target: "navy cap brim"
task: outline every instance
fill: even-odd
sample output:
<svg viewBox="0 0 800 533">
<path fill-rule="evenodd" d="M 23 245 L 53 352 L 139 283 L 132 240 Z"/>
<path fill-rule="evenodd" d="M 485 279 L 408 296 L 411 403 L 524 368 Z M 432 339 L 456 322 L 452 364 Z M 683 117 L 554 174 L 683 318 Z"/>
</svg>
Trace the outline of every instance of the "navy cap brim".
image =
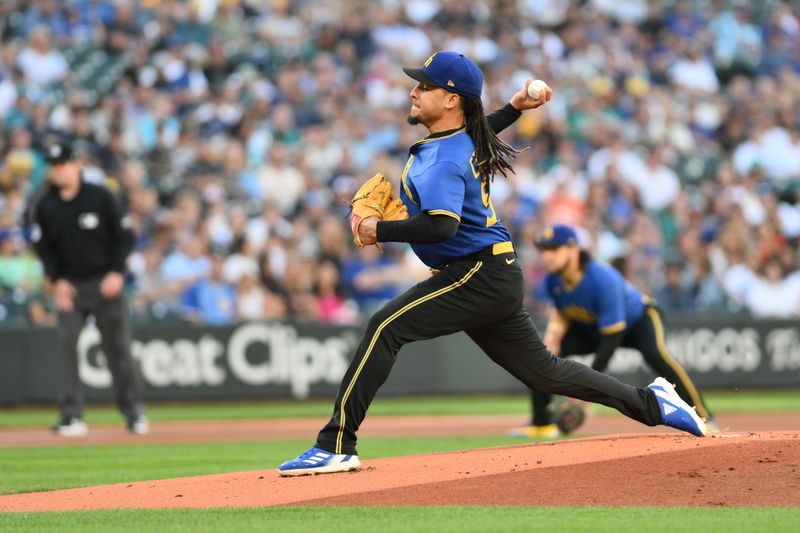
<svg viewBox="0 0 800 533">
<path fill-rule="evenodd" d="M 577 242 L 573 239 L 570 238 L 565 242 L 541 241 L 535 242 L 534 245 L 537 249 L 554 249 L 559 248 L 563 246 L 568 246 L 577 245 Z"/>
<path fill-rule="evenodd" d="M 73 157 L 73 151 L 69 146 L 58 143 L 49 146 L 45 149 L 44 158 L 45 162 L 49 165 L 59 165 L 70 161 Z"/>
<path fill-rule="evenodd" d="M 440 87 L 440 85 L 428 75 L 420 68 L 411 68 L 403 67 L 403 71 L 409 76 L 416 81 L 424 83 L 431 86 Z"/>
</svg>

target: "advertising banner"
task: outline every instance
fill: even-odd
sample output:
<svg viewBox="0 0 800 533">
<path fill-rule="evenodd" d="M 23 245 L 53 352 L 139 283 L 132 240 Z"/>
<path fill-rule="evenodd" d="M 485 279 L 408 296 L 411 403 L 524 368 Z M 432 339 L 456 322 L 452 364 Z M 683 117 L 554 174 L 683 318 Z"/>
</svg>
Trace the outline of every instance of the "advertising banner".
<svg viewBox="0 0 800 533">
<path fill-rule="evenodd" d="M 212 399 L 219 398 L 306 398 L 310 396 L 333 397 L 363 332 L 360 328 L 271 322 L 251 322 L 221 329 L 179 325 L 136 328 L 132 351 L 148 400 Z M 668 352 L 688 370 L 698 386 L 709 389 L 762 388 L 800 388 L 800 327 L 794 322 L 766 322 L 707 317 L 702 320 L 687 318 L 672 320 L 667 340 Z M 454 335 L 411 344 L 401 349 L 391 376 L 381 390 L 381 395 L 524 392 L 524 387 L 484 355 L 465 334 Z M 55 330 L 47 329 L 0 330 L 0 405 L 54 402 L 57 397 L 60 370 Z M 89 400 L 111 401 L 111 376 L 100 346 L 99 330 L 87 325 L 79 339 L 79 373 Z M 635 350 L 619 349 L 613 357 L 608 372 L 627 382 L 644 386 L 655 376 Z M 591 364 L 592 355 L 575 356 L 576 360 Z"/>
</svg>

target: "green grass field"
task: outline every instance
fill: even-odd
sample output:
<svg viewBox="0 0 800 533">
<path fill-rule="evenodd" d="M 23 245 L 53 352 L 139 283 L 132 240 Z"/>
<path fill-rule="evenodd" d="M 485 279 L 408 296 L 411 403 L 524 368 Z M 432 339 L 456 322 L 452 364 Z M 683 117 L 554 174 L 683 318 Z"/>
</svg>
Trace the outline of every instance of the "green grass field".
<svg viewBox="0 0 800 533">
<path fill-rule="evenodd" d="M 25 448 L 0 448 L 0 494 L 40 491 L 131 481 L 179 477 L 237 471 L 273 469 L 288 458 L 295 456 L 313 444 L 315 434 L 304 440 L 285 440 L 252 442 L 157 444 L 96 446 Z M 460 437 L 416 437 L 410 438 L 378 437 L 361 440 L 358 451 L 362 457 L 376 458 L 478 448 L 529 442 L 505 437 Z"/>
<path fill-rule="evenodd" d="M 763 532 L 770 533 L 795 532 L 800 524 L 800 511 L 796 508 L 737 508 L 733 509 L 632 507 L 626 508 L 594 507 L 453 507 L 335 507 L 245 508 L 197 510 L 133 510 L 80 512 L 0 514 L 0 530 L 10 530 L 67 533 L 155 531 L 159 533 L 221 531 L 316 532 L 333 531 L 395 533 L 435 532 L 440 533 L 489 533 L 541 531 L 566 532 L 616 533 L 622 531 L 679 532 Z"/>
<path fill-rule="evenodd" d="M 274 401 L 260 400 L 231 402 L 163 404 L 149 406 L 148 416 L 153 421 L 228 420 L 309 417 L 328 417 L 332 410 L 332 399 L 319 400 L 291 401 Z M 516 414 L 527 416 L 530 408 L 530 401 L 526 395 L 505 395 L 501 396 L 452 396 L 409 398 L 377 398 L 370 408 L 369 415 L 471 415 Z M 708 402 L 715 411 L 722 413 L 784 412 L 800 412 L 800 390 L 794 391 L 738 391 L 710 392 L 705 395 Z M 52 406 L 35 408 L 12 408 L 0 409 L 0 428 L 48 426 L 55 422 L 56 412 Z M 111 406 L 90 406 L 85 414 L 87 423 L 115 423 L 120 421 L 120 414 Z M 597 414 L 617 414 L 613 409 L 593 404 L 592 409 Z"/>
<path fill-rule="evenodd" d="M 326 529 L 393 532 L 440 531 L 613 531 L 646 529 L 657 531 L 800 531 L 800 508 L 740 508 L 730 509 L 666 508 L 558 508 L 518 507 L 310 508 L 296 508 L 61 512 L 57 513 L 0 513 L 0 530 L 78 532 L 131 530 L 156 531 L 321 531 Z M 305 440 L 283 440 L 262 442 L 157 444 L 29 448 L 0 448 L 0 494 L 7 494 L 141 480 L 271 468 L 309 446 L 314 435 Z M 327 417 L 332 405 L 329 401 L 277 402 L 268 401 L 150 405 L 149 415 L 153 421 L 254 419 L 277 417 Z M 371 415 L 455 414 L 528 414 L 528 399 L 523 395 L 482 397 L 378 398 L 371 409 Z M 359 451 L 363 457 L 375 458 L 521 443 L 506 437 L 460 437 L 370 438 L 359 442 Z M 800 391 L 778 392 L 735 392 L 707 394 L 708 400 L 718 413 L 800 412 Z M 54 419 L 53 408 L 0 409 L 0 427 L 47 427 Z M 120 423 L 120 416 L 113 408 L 90 406 L 86 419 L 90 423 Z M 612 410 L 597 408 L 598 415 L 611 414 Z"/>
</svg>

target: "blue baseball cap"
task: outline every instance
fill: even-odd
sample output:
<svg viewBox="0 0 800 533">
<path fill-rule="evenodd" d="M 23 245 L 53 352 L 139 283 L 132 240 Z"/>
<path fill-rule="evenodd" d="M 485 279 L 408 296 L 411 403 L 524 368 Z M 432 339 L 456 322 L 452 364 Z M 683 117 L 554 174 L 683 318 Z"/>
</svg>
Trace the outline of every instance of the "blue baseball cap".
<svg viewBox="0 0 800 533">
<path fill-rule="evenodd" d="M 430 85 L 443 88 L 451 92 L 468 97 L 481 98 L 483 83 L 483 75 L 480 68 L 475 62 L 462 54 L 452 51 L 443 51 L 432 54 L 425 62 L 422 68 L 403 68 L 404 72 L 412 78 L 420 82 Z"/>
<path fill-rule="evenodd" d="M 548 225 L 543 231 L 535 243 L 537 248 L 552 249 L 565 245 L 578 243 L 577 235 L 574 229 L 569 226 L 561 224 Z"/>
</svg>

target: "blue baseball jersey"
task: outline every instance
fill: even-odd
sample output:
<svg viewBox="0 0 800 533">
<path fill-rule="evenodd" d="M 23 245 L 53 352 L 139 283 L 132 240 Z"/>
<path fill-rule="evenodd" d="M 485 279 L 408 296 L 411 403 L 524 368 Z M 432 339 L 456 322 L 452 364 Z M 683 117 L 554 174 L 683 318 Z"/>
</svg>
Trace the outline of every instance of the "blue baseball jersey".
<svg viewBox="0 0 800 533">
<path fill-rule="evenodd" d="M 591 259 L 586 265 L 582 278 L 574 287 L 568 288 L 559 274 L 551 274 L 546 277 L 545 282 L 547 293 L 555 306 L 564 317 L 577 324 L 593 325 L 601 334 L 610 334 L 622 331 L 627 332 L 642 316 L 647 298 L 637 289 L 625 280 L 621 274 L 611 266 Z"/>
<path fill-rule="evenodd" d="M 433 244 L 410 244 L 416 255 L 429 267 L 438 267 L 455 259 L 473 254 L 493 244 L 510 241 L 510 233 L 500 222 L 491 201 L 486 183 L 477 172 L 474 156 L 475 147 L 464 127 L 452 133 L 440 136 L 430 136 L 412 145 L 409 151 L 409 156 L 402 174 L 400 196 L 412 217 L 423 211 L 433 215 L 445 215 L 455 218 L 460 222 L 457 232 L 452 238 Z"/>
</svg>

